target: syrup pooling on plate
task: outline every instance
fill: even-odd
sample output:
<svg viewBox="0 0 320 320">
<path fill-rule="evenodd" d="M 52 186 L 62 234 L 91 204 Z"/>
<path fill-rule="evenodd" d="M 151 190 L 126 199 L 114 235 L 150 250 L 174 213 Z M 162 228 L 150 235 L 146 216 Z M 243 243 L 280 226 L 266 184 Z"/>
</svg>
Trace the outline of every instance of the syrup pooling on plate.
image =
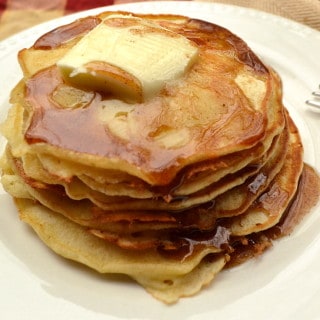
<svg viewBox="0 0 320 320">
<path fill-rule="evenodd" d="M 232 245 L 234 251 L 230 255 L 231 259 L 226 266 L 231 267 L 240 264 L 251 258 L 261 254 L 266 249 L 272 245 L 272 241 L 290 235 L 299 222 L 304 218 L 317 203 L 319 201 L 320 191 L 320 180 L 317 172 L 312 167 L 305 165 L 302 172 L 301 179 L 300 177 L 298 188 L 289 206 L 286 210 L 281 220 L 276 225 L 271 228 L 252 235 L 234 239 Z"/>
</svg>

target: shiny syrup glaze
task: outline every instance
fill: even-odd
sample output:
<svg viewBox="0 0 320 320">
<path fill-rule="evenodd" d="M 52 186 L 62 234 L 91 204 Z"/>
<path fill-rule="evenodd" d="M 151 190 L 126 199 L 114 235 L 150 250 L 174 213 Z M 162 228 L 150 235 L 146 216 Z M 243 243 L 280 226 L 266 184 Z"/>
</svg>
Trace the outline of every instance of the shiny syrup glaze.
<svg viewBox="0 0 320 320">
<path fill-rule="evenodd" d="M 263 73 L 267 73 L 268 69 L 256 55 L 250 49 L 246 43 L 240 38 L 226 29 L 217 25 L 206 22 L 201 20 L 195 19 L 190 19 L 188 24 L 192 26 L 194 25 L 199 26 L 200 31 L 209 34 L 210 39 L 214 33 L 214 38 L 215 46 L 221 44 L 221 49 L 226 50 L 225 43 L 228 43 L 237 55 L 237 57 L 240 61 L 253 69 L 258 72 Z M 197 36 L 193 36 L 187 33 L 188 37 L 199 45 L 204 45 L 205 43 L 202 39 L 202 37 Z"/>
<path fill-rule="evenodd" d="M 142 133 L 137 136 L 135 141 L 131 140 L 130 143 L 122 142 L 111 135 L 105 127 L 97 121 L 97 110 L 99 103 L 103 97 L 97 93 L 92 101 L 87 107 L 74 110 L 63 110 L 52 103 L 50 96 L 56 87 L 60 85 L 63 81 L 54 66 L 46 70 L 42 70 L 27 82 L 27 99 L 34 111 L 30 127 L 26 131 L 25 137 L 28 143 L 46 142 L 59 147 L 81 153 L 97 155 L 102 157 L 117 158 L 121 159 L 148 172 L 150 181 L 155 185 L 165 185 L 171 182 L 186 159 L 192 156 L 209 152 L 218 144 L 224 139 L 228 139 L 227 134 L 219 136 L 219 128 L 230 122 L 231 117 L 224 117 L 221 113 L 221 120 L 217 121 L 210 130 L 206 130 L 205 134 L 201 134 L 199 128 L 193 127 L 191 135 L 199 134 L 199 143 L 195 146 L 195 140 L 190 142 L 182 148 L 172 149 L 165 149 L 155 145 L 148 137 Z M 214 83 L 219 83 L 218 75 L 212 75 L 214 89 L 222 101 L 227 101 L 230 108 L 235 108 L 232 112 L 232 117 L 237 124 L 242 124 L 246 129 L 240 139 L 241 144 L 250 144 L 255 142 L 259 139 L 263 138 L 266 121 L 263 116 L 247 107 L 239 108 L 247 103 L 240 97 L 234 86 L 220 88 L 215 86 Z M 180 32 L 186 36 L 190 35 L 190 30 L 193 28 L 191 40 L 205 38 L 210 51 L 216 49 L 217 42 L 221 42 L 221 50 L 227 51 L 232 50 L 240 50 L 240 44 L 232 45 L 226 39 L 233 39 L 234 35 L 221 28 L 215 27 L 220 30 L 217 36 L 211 33 L 215 30 L 210 30 L 209 24 L 195 20 L 191 20 L 183 26 L 179 26 Z M 88 18 L 65 27 L 59 28 L 39 39 L 33 48 L 54 48 L 94 27 L 98 20 Z M 161 101 L 154 101 L 151 105 L 141 106 L 135 110 L 135 118 L 142 119 L 147 123 L 152 119 L 155 124 L 162 119 L 171 119 L 165 114 L 167 110 Z M 263 64 L 258 60 L 254 61 L 242 59 L 242 61 L 257 70 L 263 70 Z M 235 144 L 234 137 L 225 143 Z M 207 38 L 213 38 L 209 41 L 206 37 L 205 32 L 209 32 Z M 224 33 L 224 38 L 218 35 Z M 81 143 L 78 142 L 81 135 Z"/>
<path fill-rule="evenodd" d="M 202 232 L 194 230 L 190 231 L 188 234 L 172 233 L 170 239 L 175 245 L 175 249 L 167 250 L 160 246 L 157 249 L 160 254 L 165 257 L 169 259 L 173 259 L 183 261 L 191 257 L 199 251 L 209 247 L 219 248 L 228 252 L 230 249 L 229 245 L 229 241 L 230 231 L 224 227 L 218 226 L 212 230 L 208 232 Z M 180 247 L 177 249 L 178 245 Z"/>
<path fill-rule="evenodd" d="M 59 147 L 81 153 L 96 155 L 101 157 L 116 158 L 122 159 L 130 163 L 134 163 L 136 167 L 144 167 L 153 156 L 154 161 L 155 177 L 160 184 L 167 181 L 168 177 L 173 176 L 175 168 L 168 168 L 167 170 L 159 171 L 167 163 L 175 163 L 175 159 L 181 155 L 181 150 L 166 150 L 158 148 L 147 150 L 140 146 L 142 141 L 132 141 L 130 144 L 125 141 L 121 141 L 108 132 L 105 125 L 98 118 L 99 108 L 101 108 L 101 103 L 102 97 L 99 93 L 95 93 L 93 98 L 87 106 L 82 108 L 70 109 L 61 108 L 54 103 L 51 97 L 55 89 L 64 82 L 57 68 L 53 66 L 40 72 L 28 81 L 27 88 L 26 99 L 32 107 L 33 111 L 31 124 L 25 134 L 26 141 L 30 144 L 41 142 L 46 142 Z M 190 154 L 192 150 L 188 145 L 182 152 Z"/>
<path fill-rule="evenodd" d="M 218 220 L 215 228 L 211 231 L 207 231 L 203 232 L 195 231 L 182 235 L 174 235 L 175 240 L 180 242 L 181 246 L 178 250 L 165 251 L 159 248 L 159 252 L 166 257 L 183 261 L 194 254 L 199 250 L 207 246 L 213 246 L 223 249 L 228 258 L 228 262 L 227 267 L 235 266 L 261 254 L 272 245 L 273 240 L 289 235 L 299 223 L 311 210 L 317 203 L 320 197 L 320 178 L 313 168 L 305 164 L 295 196 L 278 224 L 267 230 L 241 237 L 231 237 L 228 228 L 220 226 Z"/>
<path fill-rule="evenodd" d="M 43 49 L 47 50 L 56 48 L 60 46 L 64 43 L 73 39 L 88 32 L 100 23 L 102 21 L 98 18 L 94 17 L 83 18 L 72 23 L 55 29 L 45 34 L 38 39 L 33 46 L 34 49 Z"/>
</svg>

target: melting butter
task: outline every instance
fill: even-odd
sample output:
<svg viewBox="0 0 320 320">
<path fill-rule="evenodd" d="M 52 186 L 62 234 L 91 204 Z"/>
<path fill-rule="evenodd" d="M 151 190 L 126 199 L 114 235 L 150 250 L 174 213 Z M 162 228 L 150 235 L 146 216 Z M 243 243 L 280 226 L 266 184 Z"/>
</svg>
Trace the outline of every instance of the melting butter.
<svg viewBox="0 0 320 320">
<path fill-rule="evenodd" d="M 86 35 L 57 62 L 58 67 L 67 81 L 82 88 L 110 93 L 120 99 L 131 102 L 141 102 L 157 94 L 167 81 L 174 80 L 184 75 L 196 60 L 198 49 L 194 43 L 185 37 L 164 28 L 150 20 L 120 14 L 110 16 L 103 21 Z"/>
</svg>

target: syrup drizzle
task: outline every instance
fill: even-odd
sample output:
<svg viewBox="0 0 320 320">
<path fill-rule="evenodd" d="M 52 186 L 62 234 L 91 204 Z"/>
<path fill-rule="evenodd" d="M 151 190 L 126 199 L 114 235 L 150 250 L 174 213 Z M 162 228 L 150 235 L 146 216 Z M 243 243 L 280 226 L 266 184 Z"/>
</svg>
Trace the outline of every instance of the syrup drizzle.
<svg viewBox="0 0 320 320">
<path fill-rule="evenodd" d="M 241 237 L 231 237 L 229 229 L 218 224 L 223 220 L 217 220 L 215 228 L 211 231 L 207 231 L 203 232 L 194 230 L 189 233 L 181 234 L 177 238 L 181 242 L 181 247 L 175 250 L 171 250 L 166 251 L 161 248 L 158 249 L 161 254 L 169 258 L 176 259 L 182 261 L 195 254 L 200 249 L 206 246 L 212 246 L 223 249 L 225 253 L 229 258 L 228 267 L 234 266 L 244 262 L 249 259 L 261 254 L 272 245 L 273 240 L 289 235 L 299 223 L 311 210 L 317 203 L 320 197 L 320 178 L 316 171 L 308 165 L 304 166 L 296 193 L 289 207 L 288 207 L 279 223 L 269 229 Z"/>
</svg>

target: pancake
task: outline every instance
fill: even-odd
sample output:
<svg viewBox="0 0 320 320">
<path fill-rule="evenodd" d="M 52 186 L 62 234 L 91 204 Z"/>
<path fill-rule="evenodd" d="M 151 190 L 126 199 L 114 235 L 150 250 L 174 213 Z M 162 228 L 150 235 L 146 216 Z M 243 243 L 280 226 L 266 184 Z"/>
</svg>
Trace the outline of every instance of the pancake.
<svg viewBox="0 0 320 320">
<path fill-rule="evenodd" d="M 148 205 L 142 205 L 138 209 L 131 211 L 129 201 L 124 200 L 125 206 L 118 208 L 113 205 L 113 210 L 105 211 L 102 207 L 96 208 L 94 202 L 86 201 L 79 202 L 71 198 L 69 194 L 65 194 L 61 188 L 55 189 L 43 187 L 40 182 L 34 181 L 30 182 L 30 178 L 26 176 L 18 162 L 12 159 L 11 167 L 16 175 L 24 178 L 25 187 L 17 188 L 27 190 L 32 197 L 46 207 L 67 217 L 73 221 L 87 227 L 100 229 L 90 229 L 91 233 L 112 243 L 116 243 L 121 247 L 127 249 L 143 249 L 155 247 L 164 247 L 175 248 L 181 244 L 171 240 L 171 231 L 190 229 L 202 231 L 216 228 L 216 217 L 222 218 L 214 212 L 216 204 L 210 206 L 206 218 L 206 227 L 196 225 L 195 216 L 202 212 L 193 206 L 187 211 L 175 215 L 168 211 L 155 214 L 153 209 L 151 213 L 146 212 Z M 242 202 L 246 202 L 248 209 L 244 210 L 240 205 L 237 212 L 233 211 L 234 215 L 223 223 L 230 231 L 231 235 L 246 235 L 254 232 L 258 232 L 272 226 L 279 221 L 296 190 L 302 167 L 302 145 L 296 128 L 291 119 L 287 116 L 289 136 L 289 147 L 287 152 L 288 135 L 285 131 L 278 149 L 269 166 L 269 171 L 264 166 L 257 176 L 258 178 L 262 175 L 269 178 L 258 185 L 261 189 L 258 193 L 258 187 L 253 188 L 251 179 L 237 188 L 231 190 L 234 197 L 242 198 Z M 249 189 L 250 193 L 243 196 L 241 192 Z M 267 185 L 269 189 L 257 199 Z M 225 202 L 234 205 L 237 201 L 229 201 Z M 211 213 L 211 225 L 208 217 Z M 159 207 L 161 202 L 157 201 Z M 276 179 L 272 178 L 277 174 Z"/>
<path fill-rule="evenodd" d="M 175 303 L 182 297 L 194 295 L 213 280 L 221 270 L 261 254 L 280 236 L 287 235 L 319 199 L 320 180 L 316 172 L 303 163 L 303 149 L 299 133 L 282 102 L 282 85 L 278 74 L 260 60 L 242 40 L 227 30 L 211 23 L 176 15 L 143 15 L 120 12 L 105 12 L 95 16 L 84 18 L 49 32 L 41 37 L 30 47 L 20 51 L 18 57 L 24 77 L 11 92 L 10 101 L 12 105 L 1 131 L 8 140 L 6 150 L 0 162 L 3 188 L 14 198 L 21 220 L 30 225 L 41 239 L 59 255 L 86 265 L 101 273 L 118 273 L 128 275 L 158 299 L 166 303 Z M 167 56 L 158 42 L 170 43 L 168 53 L 176 49 L 176 44 L 187 52 L 180 60 L 186 61 L 186 67 L 178 61 L 171 65 L 170 54 L 156 81 L 134 74 L 128 66 L 89 57 L 89 63 L 73 69 L 73 62 L 61 68 L 62 62 L 84 43 L 89 52 L 100 43 L 99 32 L 111 29 L 109 37 L 126 32 L 132 51 L 126 51 L 124 57 L 133 57 L 132 64 L 147 55 L 151 46 L 153 55 Z M 80 75 L 91 80 L 76 82 Z M 166 77 L 172 70 L 179 75 Z M 149 41 L 152 34 L 158 41 Z M 145 46 L 136 46 L 140 39 Z M 116 44 L 122 53 L 120 40 Z M 136 91 L 130 95 L 131 85 Z"/>
<path fill-rule="evenodd" d="M 235 176 L 230 175 L 215 185 L 205 189 L 204 197 L 202 193 L 189 196 L 189 199 L 183 198 L 172 202 L 162 201 L 155 198 L 160 195 L 154 194 L 151 196 L 154 198 L 148 201 L 142 201 L 138 199 L 131 199 L 127 197 L 106 197 L 98 192 L 96 192 L 81 184 L 81 181 L 75 178 L 68 184 L 60 181 L 51 176 L 47 177 L 47 173 L 39 164 L 36 158 L 31 158 L 27 153 L 24 157 L 26 164 L 20 169 L 24 171 L 19 174 L 27 178 L 27 183 L 36 188 L 49 190 L 42 192 L 42 197 L 48 197 L 52 196 L 51 190 L 47 183 L 57 184 L 59 183 L 65 187 L 65 191 L 69 198 L 76 200 L 89 199 L 97 206 L 105 210 L 141 210 L 141 208 L 144 210 L 179 210 L 194 206 L 196 200 L 205 198 L 204 202 L 215 200 L 215 211 L 218 206 L 219 198 L 215 199 L 210 190 L 213 190 L 213 194 L 221 193 L 225 189 L 229 187 L 231 182 L 236 179 L 241 181 L 246 180 L 244 184 L 232 189 L 229 193 L 229 197 L 236 194 L 239 194 L 240 190 L 245 191 L 248 189 L 248 184 L 252 184 L 256 180 L 262 175 L 267 176 L 269 181 L 280 168 L 285 155 L 287 134 L 285 130 L 281 137 L 280 141 L 275 140 L 267 158 L 268 162 L 263 167 L 261 162 L 260 165 L 262 167 L 250 165 L 249 170 L 245 170 L 242 177 L 238 171 Z M 241 196 L 249 203 L 248 199 L 259 195 L 257 190 L 249 195 Z M 259 173 L 251 179 L 253 181 L 247 181 L 246 177 L 253 173 Z M 259 190 L 262 191 L 262 185 L 260 182 Z M 224 215 L 227 215 L 227 211 L 224 207 Z M 264 185 L 268 185 L 267 180 Z M 42 202 L 39 197 L 36 198 Z M 230 203 L 229 200 L 224 203 Z M 231 203 L 235 203 L 234 199 Z M 18 165 L 21 166 L 21 161 Z M 54 203 L 59 201 L 52 201 Z M 49 194 L 46 196 L 45 193 Z"/>
<path fill-rule="evenodd" d="M 203 208 L 194 208 L 193 204 L 188 212 L 184 212 L 170 217 L 170 212 L 173 207 L 172 203 L 163 202 L 161 206 L 161 200 L 151 200 L 155 207 L 150 209 L 148 203 L 126 198 L 113 197 L 112 202 L 107 203 L 106 198 L 102 204 L 87 196 L 90 190 L 82 197 L 78 197 L 76 200 L 90 199 L 92 203 L 85 201 L 81 201 L 81 208 L 79 208 L 79 201 L 75 201 L 75 196 L 70 197 L 70 193 L 57 187 L 57 185 L 49 186 L 41 181 L 37 181 L 27 175 L 21 166 L 21 161 L 13 160 L 8 150 L 8 158 L 11 159 L 11 166 L 17 175 L 23 177 L 25 183 L 30 185 L 24 188 L 29 190 L 29 194 L 35 199 L 46 206 L 74 220 L 77 216 L 77 222 L 86 226 L 96 227 L 99 215 L 105 222 L 108 222 L 108 230 L 116 230 L 120 228 L 115 226 L 116 221 L 114 216 L 119 217 L 121 224 L 124 219 L 131 225 L 128 231 L 135 232 L 149 229 L 171 228 L 179 226 L 185 228 L 191 225 L 182 221 L 192 221 L 192 226 L 196 225 L 195 220 L 195 216 L 199 216 L 204 210 Z M 277 173 L 281 167 L 285 154 L 287 139 L 287 134 L 286 131 L 279 142 L 270 163 L 268 168 L 262 167 L 257 177 L 263 173 L 268 178 L 265 183 Z M 210 198 L 209 204 L 205 203 L 205 206 L 210 207 L 211 223 L 209 223 L 209 214 L 206 214 L 206 225 L 204 226 L 201 219 L 198 219 L 201 224 L 201 229 L 210 229 L 215 220 L 219 216 L 211 202 L 214 198 Z M 240 192 L 247 189 L 252 182 L 250 180 L 236 188 L 231 189 L 235 197 L 236 195 L 236 189 Z M 253 201 L 259 194 L 257 191 L 249 196 L 246 193 L 241 202 L 248 201 L 249 197 Z M 149 214 L 146 210 L 158 211 L 157 216 L 152 212 Z M 186 207 L 190 200 L 181 200 Z M 87 190 L 82 189 L 78 191 L 78 195 Z M 146 217 L 148 217 L 148 222 L 152 222 L 152 225 L 146 223 Z M 260 184 L 260 193 L 263 191 L 262 184 Z M 159 221 L 165 217 L 169 220 Z M 107 212 L 104 207 L 110 208 Z M 141 222 L 142 226 L 136 222 Z M 160 223 L 164 225 L 160 228 Z M 91 220 L 94 224 L 90 225 Z M 86 222 L 80 222 L 81 219 Z M 177 202 L 173 203 L 177 206 Z M 132 203 L 136 203 L 134 207 Z M 240 214 L 243 210 L 236 214 Z M 192 219 L 188 218 L 192 215 Z M 113 213 L 116 209 L 116 214 Z M 103 226 L 100 220 L 101 227 Z"/>
<path fill-rule="evenodd" d="M 32 226 L 42 240 L 58 254 L 86 265 L 102 273 L 121 273 L 128 274 L 144 287 L 156 298 L 166 303 L 174 303 L 181 297 L 193 295 L 200 290 L 203 286 L 208 285 L 224 266 L 236 265 L 245 261 L 249 258 L 260 254 L 271 245 L 271 239 L 290 233 L 297 222 L 292 223 L 292 218 L 283 220 L 279 225 L 279 229 L 271 229 L 269 234 L 255 234 L 241 240 L 233 239 L 233 245 L 235 250 L 230 256 L 210 255 L 200 263 L 194 255 L 192 262 L 185 263 L 178 263 L 174 260 L 148 252 L 146 254 L 129 251 L 124 252 L 116 246 L 90 235 L 81 227 L 41 206 L 33 201 L 17 199 L 16 203 L 20 211 L 21 219 Z M 319 180 L 314 171 L 311 176 L 313 180 L 312 187 L 317 186 L 318 194 L 312 192 L 307 194 L 313 199 L 304 209 L 308 211 L 318 200 L 320 187 Z M 297 220 L 305 202 L 299 197 L 298 210 L 293 211 Z M 147 274 L 152 274 L 154 278 L 148 279 Z M 284 225 L 283 234 L 279 231 Z"/>
<path fill-rule="evenodd" d="M 117 247 L 110 244 L 89 234 L 77 225 L 62 217 L 55 214 L 31 201 L 25 200 L 17 200 L 16 202 L 18 207 L 21 211 L 21 219 L 32 226 L 42 240 L 57 253 L 66 258 L 78 261 L 96 270 L 101 273 L 115 273 L 128 274 L 157 298 L 166 303 L 171 303 L 175 302 L 182 296 L 187 296 L 192 295 L 199 291 L 201 287 L 211 282 L 215 275 L 222 269 L 226 262 L 226 258 L 222 255 L 220 255 L 202 260 L 203 256 L 205 256 L 211 251 L 207 249 L 181 264 L 174 260 L 167 259 L 160 255 L 153 252 L 125 252 Z"/>
<path fill-rule="evenodd" d="M 114 189 L 116 188 L 115 179 L 121 183 L 120 188 L 128 190 L 131 184 L 130 194 L 134 196 L 138 193 L 140 198 L 158 196 L 142 181 L 140 181 L 125 173 L 114 170 L 101 170 L 82 165 L 78 163 L 65 161 L 58 158 L 30 150 L 29 146 L 25 144 L 21 135 L 21 129 L 23 132 L 23 114 L 24 110 L 19 101 L 12 110 L 15 114 L 16 121 L 12 127 L 8 126 L 5 130 L 8 139 L 10 140 L 13 154 L 18 155 L 22 154 L 23 158 L 29 157 L 29 162 L 26 167 L 32 170 L 30 163 L 32 160 L 41 162 L 31 175 L 38 174 L 40 166 L 43 166 L 48 173 L 58 178 L 69 181 L 75 175 L 79 175 L 81 180 L 88 184 L 92 188 L 104 193 L 108 182 L 113 185 L 113 192 L 108 187 L 109 193 L 121 195 Z M 265 155 L 273 141 L 268 138 L 262 144 L 250 149 L 212 161 L 202 162 L 184 170 L 181 175 L 170 187 L 160 188 L 156 188 L 156 193 L 170 192 L 174 196 L 189 194 L 201 190 L 220 179 L 229 173 L 236 172 L 243 168 L 250 163 L 252 166 L 259 165 L 267 159 Z M 21 86 L 15 96 L 22 96 L 21 91 L 25 89 Z M 94 180 L 89 176 L 96 177 L 93 179 L 99 179 L 99 181 Z M 283 129 L 280 124 L 278 130 Z M 54 180 L 53 176 L 48 178 Z M 62 160 L 63 166 L 60 165 Z"/>
<path fill-rule="evenodd" d="M 43 68 L 35 73 L 30 72 L 31 79 L 26 79 L 25 109 L 31 114 L 25 122 L 30 124 L 24 135 L 34 153 L 54 155 L 59 159 L 106 169 L 120 170 L 136 176 L 153 185 L 167 185 L 183 167 L 202 161 L 219 157 L 253 147 L 262 141 L 271 143 L 273 137 L 282 130 L 284 122 L 279 95 L 278 80 L 273 72 L 269 71 L 252 53 L 251 61 L 242 61 L 240 40 L 222 28 L 215 27 L 210 31 L 210 26 L 196 20 L 178 18 L 177 23 L 173 23 L 175 17 L 171 17 L 167 23 L 165 15 L 160 24 L 184 35 L 192 34 L 193 42 L 207 40 L 201 47 L 202 51 L 196 68 L 191 70 L 186 79 L 165 90 L 159 97 L 136 107 L 131 111 L 132 106 L 110 100 L 102 100 L 97 94 L 81 107 L 73 109 L 65 108 L 64 115 L 82 119 L 86 122 L 72 129 L 73 120 L 64 118 L 67 131 L 58 127 L 62 117 L 51 124 L 47 122 L 62 114 L 54 115 L 56 108 L 45 96 L 52 96 L 57 87 L 62 86 L 62 80 L 54 66 L 55 60 L 50 61 L 51 67 L 46 68 L 48 61 L 46 50 L 40 49 L 43 54 L 43 59 L 37 56 L 37 66 L 44 60 Z M 124 136 L 119 140 L 116 132 L 110 136 L 106 135 L 112 128 L 106 128 L 105 122 L 115 123 L 116 112 L 127 112 L 127 122 L 136 129 L 130 133 L 130 145 Z M 165 147 L 164 142 L 174 140 L 174 134 L 179 134 L 186 138 L 175 146 Z M 26 59 L 20 53 L 20 61 L 24 69 L 33 69 L 33 59 Z M 42 130 L 40 121 L 46 121 L 46 134 L 52 135 L 46 138 L 35 131 Z M 82 139 L 81 150 L 75 144 L 79 135 L 88 138 L 88 144 Z M 223 38 L 224 47 L 217 48 L 216 40 L 218 36 Z M 38 44 L 29 49 L 28 56 L 38 50 Z M 74 45 L 74 41 L 62 43 L 63 48 L 69 45 Z M 20 155 L 16 145 L 13 152 L 16 157 Z M 34 96 L 34 93 L 42 91 L 44 96 Z M 60 46 L 49 49 L 50 51 L 59 50 Z M 238 59 L 230 57 L 231 50 Z M 59 146 L 58 140 L 68 144 Z M 184 100 L 184 110 L 179 107 Z M 102 150 L 99 141 L 104 141 L 103 146 Z M 196 102 L 197 106 L 196 112 L 193 106 Z M 94 136 L 89 137 L 90 132 L 94 132 Z M 140 155 L 131 160 L 134 154 Z M 244 127 L 235 127 L 235 123 Z M 229 97 L 226 92 L 233 93 Z M 93 130 L 87 126 L 95 126 Z M 85 133 L 78 132 L 83 129 Z"/>
</svg>

